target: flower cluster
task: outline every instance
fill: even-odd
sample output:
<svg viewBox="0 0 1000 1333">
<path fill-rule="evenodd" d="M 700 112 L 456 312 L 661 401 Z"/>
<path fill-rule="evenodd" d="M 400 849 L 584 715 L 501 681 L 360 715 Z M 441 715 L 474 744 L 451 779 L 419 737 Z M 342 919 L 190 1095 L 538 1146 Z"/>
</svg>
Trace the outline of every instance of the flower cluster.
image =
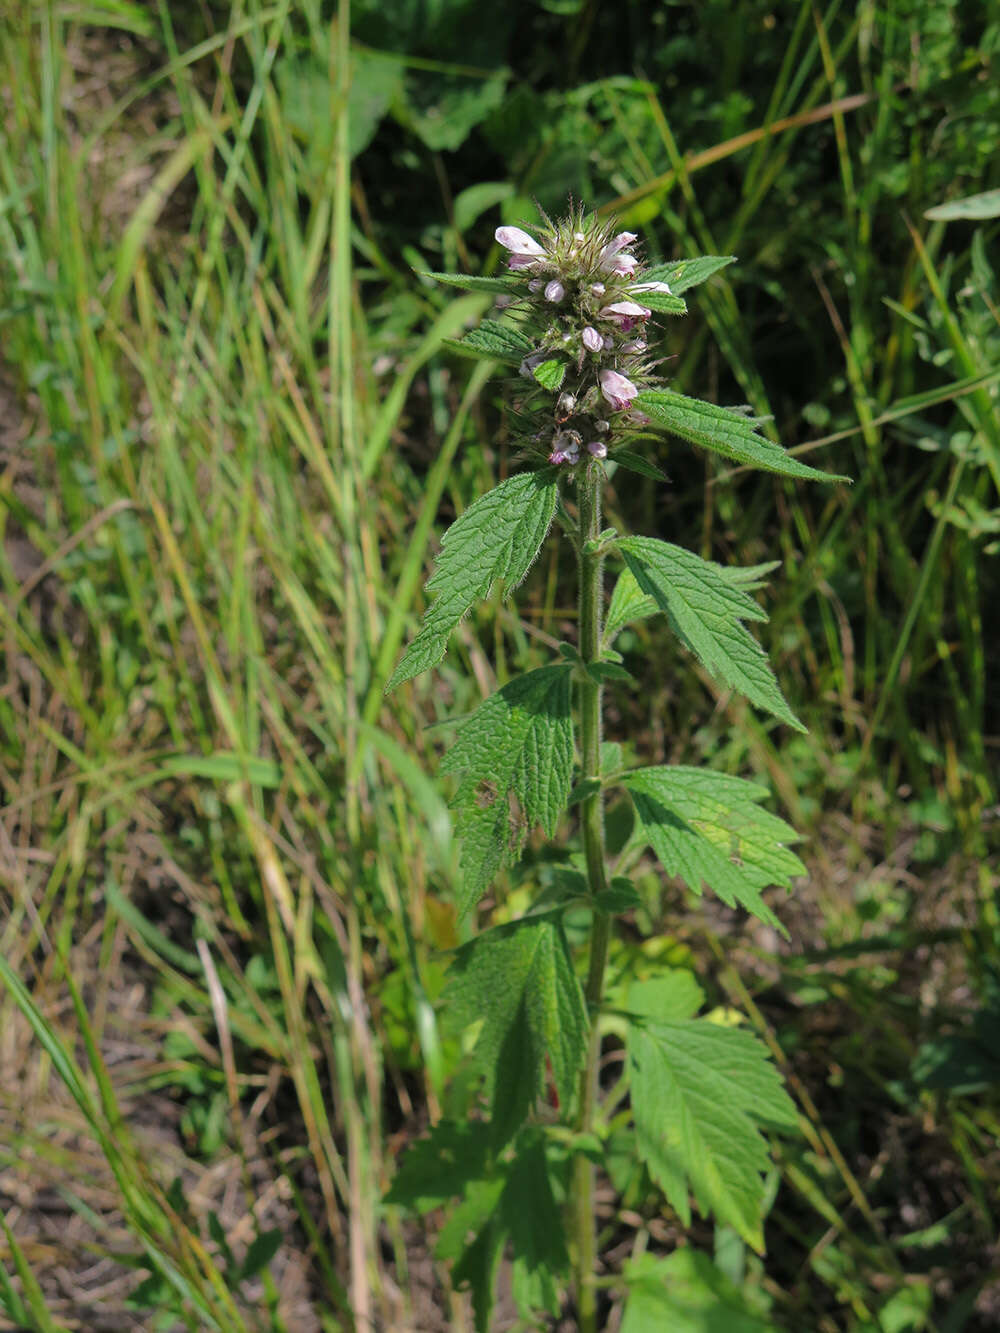
<svg viewBox="0 0 1000 1333">
<path fill-rule="evenodd" d="M 573 466 L 589 458 L 604 459 L 647 421 L 632 401 L 653 382 L 651 362 L 647 358 L 646 324 L 653 312 L 643 301 L 644 294 L 671 294 L 666 282 L 642 280 L 642 261 L 635 252 L 638 237 L 575 213 L 569 219 L 538 228 L 538 239 L 519 227 L 503 226 L 496 229 L 495 238 L 508 252 L 508 266 L 524 293 L 510 309 L 524 314 L 534 348 L 521 362 L 520 375 L 556 397 L 554 410 L 533 411 L 528 441 L 551 463 Z"/>
</svg>

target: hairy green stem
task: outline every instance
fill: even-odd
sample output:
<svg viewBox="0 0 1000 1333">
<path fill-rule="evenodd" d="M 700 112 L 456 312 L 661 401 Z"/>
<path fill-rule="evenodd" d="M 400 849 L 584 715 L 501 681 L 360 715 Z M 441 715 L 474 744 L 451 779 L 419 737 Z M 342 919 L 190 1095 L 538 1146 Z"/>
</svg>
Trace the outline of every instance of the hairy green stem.
<svg viewBox="0 0 1000 1333">
<path fill-rule="evenodd" d="M 603 582 L 603 556 L 596 551 L 586 551 L 586 544 L 599 537 L 602 470 L 596 462 L 590 462 L 578 481 L 579 651 L 584 664 L 599 660 Z M 594 1285 L 596 1246 L 594 1211 L 594 1169 L 588 1157 L 580 1153 L 575 1157 L 571 1194 L 571 1223 L 574 1246 L 575 1291 L 579 1333 L 597 1333 L 596 1291 Z M 581 1076 L 577 1128 L 582 1135 L 592 1131 L 596 1106 L 599 1051 L 598 1017 L 610 931 L 610 918 L 596 911 L 593 916 L 588 974 L 585 994 L 592 1023 L 586 1064 Z M 594 896 L 606 888 L 603 793 L 600 787 L 581 802 L 581 825 L 590 894 Z M 600 777 L 601 721 L 601 684 L 584 675 L 579 688 L 582 763 L 581 780 Z"/>
</svg>

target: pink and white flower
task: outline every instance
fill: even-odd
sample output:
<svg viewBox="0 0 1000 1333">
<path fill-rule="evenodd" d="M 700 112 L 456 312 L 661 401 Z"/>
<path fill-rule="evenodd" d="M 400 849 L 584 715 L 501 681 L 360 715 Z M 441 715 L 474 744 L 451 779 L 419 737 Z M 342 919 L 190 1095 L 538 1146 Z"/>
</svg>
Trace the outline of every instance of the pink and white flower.
<svg viewBox="0 0 1000 1333">
<path fill-rule="evenodd" d="M 586 446 L 589 453 L 594 457 L 598 459 L 603 459 L 607 457 L 607 445 L 602 441 L 592 441 Z"/>
<path fill-rule="evenodd" d="M 565 288 L 562 282 L 557 279 L 553 279 L 545 286 L 544 293 L 545 299 L 552 303 L 558 303 L 562 301 L 565 296 Z"/>
<path fill-rule="evenodd" d="M 660 281 L 650 281 L 631 285 L 629 289 L 632 293 L 647 292 L 657 292 L 667 294 L 671 294 L 671 289 L 667 283 Z"/>
<path fill-rule="evenodd" d="M 522 229 L 511 226 L 501 226 L 495 230 L 495 239 L 505 248 L 511 252 L 508 258 L 508 267 L 512 269 L 524 269 L 534 267 L 547 258 L 547 252 L 535 239 Z"/>
<path fill-rule="evenodd" d="M 638 323 L 648 318 L 651 314 L 651 310 L 633 301 L 621 301 L 602 307 L 598 313 L 600 317 L 615 322 L 623 331 L 628 332 Z"/>
<path fill-rule="evenodd" d="M 600 261 L 603 263 L 626 248 L 638 239 L 637 233 L 621 232 L 604 246 L 600 253 Z"/>
<path fill-rule="evenodd" d="M 626 410 L 631 402 L 637 395 L 639 390 L 628 378 L 613 370 L 605 369 L 600 372 L 599 377 L 602 395 L 616 411 Z"/>
<path fill-rule="evenodd" d="M 602 261 L 602 268 L 616 276 L 625 277 L 631 276 L 637 271 L 638 261 L 634 256 L 624 253 L 613 256 L 606 260 Z"/>
<path fill-rule="evenodd" d="M 581 339 L 584 347 L 589 351 L 594 352 L 600 352 L 603 348 L 603 338 L 599 331 L 588 325 L 582 330 Z"/>
</svg>

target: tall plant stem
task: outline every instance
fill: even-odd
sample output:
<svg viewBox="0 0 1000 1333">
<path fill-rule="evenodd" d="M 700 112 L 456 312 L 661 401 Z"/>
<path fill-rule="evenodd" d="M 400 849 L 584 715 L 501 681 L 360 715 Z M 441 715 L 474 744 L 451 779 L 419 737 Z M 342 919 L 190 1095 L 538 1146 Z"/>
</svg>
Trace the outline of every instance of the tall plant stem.
<svg viewBox="0 0 1000 1333">
<path fill-rule="evenodd" d="M 584 664 L 598 661 L 600 653 L 603 576 L 603 556 L 597 549 L 587 550 L 587 543 L 596 543 L 601 524 L 601 468 L 595 461 L 589 462 L 578 483 L 579 651 Z M 579 1152 L 574 1162 L 571 1198 L 575 1288 L 579 1333 L 597 1333 L 596 1291 L 594 1284 L 596 1245 L 594 1210 L 594 1169 L 588 1157 Z M 599 1052 L 598 1016 L 610 933 L 610 917 L 595 911 L 592 924 L 589 964 L 585 995 L 592 1022 L 586 1063 L 581 1079 L 577 1128 L 582 1135 L 592 1131 L 596 1106 Z M 589 890 L 593 897 L 606 888 L 603 793 L 600 787 L 581 802 L 581 824 Z M 582 762 L 581 779 L 600 778 L 601 720 L 601 683 L 582 674 L 579 691 Z"/>
</svg>

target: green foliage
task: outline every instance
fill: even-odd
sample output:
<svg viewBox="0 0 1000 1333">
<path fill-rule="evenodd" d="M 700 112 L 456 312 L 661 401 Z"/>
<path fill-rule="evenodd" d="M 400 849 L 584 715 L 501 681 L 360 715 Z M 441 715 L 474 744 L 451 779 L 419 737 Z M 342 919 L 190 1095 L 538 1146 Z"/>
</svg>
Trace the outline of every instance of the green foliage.
<svg viewBox="0 0 1000 1333">
<path fill-rule="evenodd" d="M 664 1258 L 647 1253 L 626 1263 L 624 1274 L 629 1291 L 620 1333 L 732 1333 L 777 1333 L 776 1326 L 764 1315 L 751 1309 L 743 1294 L 706 1255 L 686 1247 Z"/>
<path fill-rule="evenodd" d="M 389 691 L 402 682 L 432 667 L 444 656 L 448 636 L 477 600 L 487 596 L 495 580 L 504 579 L 507 594 L 523 579 L 534 560 L 555 515 L 558 488 L 551 470 L 515 475 L 472 503 L 463 515 L 445 532 L 435 570 L 426 586 L 436 597 L 427 611 L 420 631 L 408 648 L 385 688 Z"/>
<path fill-rule="evenodd" d="M 721 407 L 666 389 L 649 389 L 640 394 L 635 401 L 638 408 L 649 416 L 655 427 L 742 464 L 791 477 L 829 482 L 848 481 L 847 477 L 828 474 L 800 463 L 779 446 L 759 434 L 759 422 L 737 410 Z"/>
<path fill-rule="evenodd" d="M 643 275 L 644 281 L 658 281 L 665 282 L 670 286 L 672 295 L 678 296 L 683 292 L 706 281 L 729 264 L 735 262 L 736 256 L 712 256 L 707 255 L 688 259 L 678 260 L 651 266 Z"/>
<path fill-rule="evenodd" d="M 683 548 L 651 538 L 627 537 L 617 542 L 640 591 L 649 596 L 666 615 L 675 633 L 712 676 L 746 696 L 750 701 L 800 731 L 806 730 L 785 702 L 764 652 L 742 624 L 743 620 L 767 621 L 767 616 L 743 588 L 757 586 L 756 571 L 743 582 L 730 578 L 721 566 L 704 560 Z M 618 617 L 625 613 L 624 604 L 615 610 Z"/>
<path fill-rule="evenodd" d="M 642 590 L 630 568 L 626 568 L 618 575 L 604 622 L 604 640 L 611 644 L 625 626 L 658 614 L 661 608 L 656 598 Z M 747 592 L 755 591 L 765 586 L 766 576 L 780 566 L 780 561 L 772 561 L 755 566 L 730 566 L 714 565 L 713 569 L 734 587 Z"/>
<path fill-rule="evenodd" d="M 557 359 L 549 359 L 534 368 L 533 373 L 535 379 L 543 388 L 554 391 L 560 388 L 564 380 L 567 368 L 567 363 Z"/>
<path fill-rule="evenodd" d="M 635 996 L 638 1013 L 628 1031 L 629 1078 L 639 1154 L 686 1226 L 690 1224 L 689 1188 L 700 1211 L 730 1225 L 759 1253 L 764 1247 L 761 1217 L 770 1158 L 761 1128 L 796 1128 L 796 1112 L 762 1043 L 750 1033 L 693 1017 L 702 998 L 690 981 L 667 979 L 659 993 L 641 988 Z M 652 1016 L 659 1005 L 669 1018 Z"/>
<path fill-rule="evenodd" d="M 532 349 L 531 343 L 515 328 L 491 320 L 466 333 L 461 339 L 444 339 L 443 344 L 465 356 L 497 360 L 510 365 L 518 365 Z"/>
<path fill-rule="evenodd" d="M 571 962 L 559 912 L 526 918 L 483 932 L 455 953 L 444 997 L 444 1011 L 449 1024 L 460 1030 L 481 1023 L 471 1057 L 473 1069 L 482 1077 L 491 1102 L 490 1139 L 497 1149 L 511 1138 L 544 1090 L 547 1061 L 561 1105 L 571 1105 L 586 1048 L 588 1024 L 582 993 Z"/>
<path fill-rule="evenodd" d="M 634 770 L 621 779 L 633 799 L 643 835 L 668 873 L 679 876 L 696 895 L 706 886 L 730 906 L 739 905 L 785 933 L 784 928 L 760 897 L 760 890 L 771 885 L 788 886 L 792 878 L 806 874 L 805 866 L 786 844 L 799 839 L 794 830 L 781 819 L 760 808 L 759 802 L 768 796 L 767 789 L 755 783 L 703 769 L 667 766 Z"/>
<path fill-rule="evenodd" d="M 442 771 L 462 775 L 453 803 L 460 811 L 458 830 L 463 840 L 462 853 L 463 883 L 459 908 L 463 915 L 473 908 L 499 867 L 519 853 L 528 825 L 540 824 L 551 837 L 567 802 L 571 784 L 573 760 L 573 727 L 571 711 L 571 665 L 540 668 L 517 678 L 483 702 L 459 727 L 458 735 L 442 763 Z M 508 798 L 517 800 L 521 819 L 514 817 Z"/>
<path fill-rule="evenodd" d="M 490 1333 L 497 1270 L 506 1245 L 511 1245 L 513 1295 L 520 1313 L 526 1318 L 541 1310 L 556 1313 L 559 1301 L 559 1281 L 568 1265 L 561 1215 L 553 1186 L 560 1164 L 550 1161 L 543 1133 L 529 1128 L 519 1134 L 510 1151 L 499 1159 L 487 1151 L 488 1137 L 481 1124 L 441 1122 L 409 1149 L 385 1200 L 426 1213 L 455 1197 L 461 1198 L 439 1234 L 435 1250 L 436 1257 L 453 1262 L 452 1280 L 458 1287 L 470 1287 L 477 1333 Z"/>
</svg>

